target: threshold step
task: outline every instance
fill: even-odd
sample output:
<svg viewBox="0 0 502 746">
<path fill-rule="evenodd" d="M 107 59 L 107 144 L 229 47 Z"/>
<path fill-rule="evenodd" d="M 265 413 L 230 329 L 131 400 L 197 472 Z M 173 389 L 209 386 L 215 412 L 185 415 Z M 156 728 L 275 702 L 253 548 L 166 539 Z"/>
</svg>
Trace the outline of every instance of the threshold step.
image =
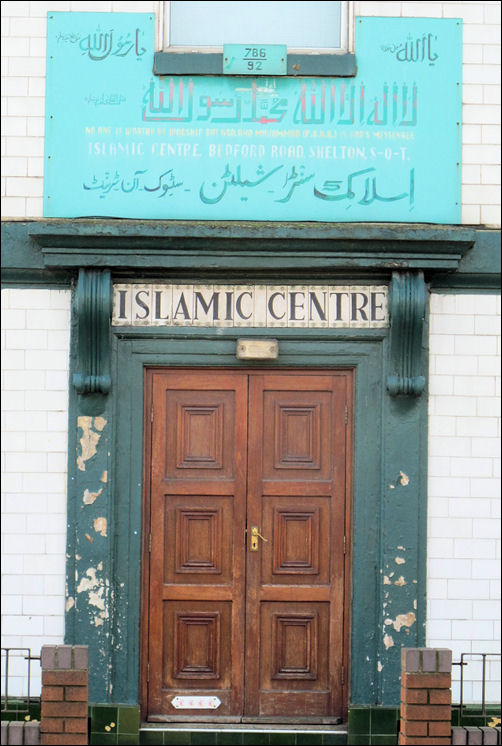
<svg viewBox="0 0 502 746">
<path fill-rule="evenodd" d="M 146 724 L 139 730 L 139 745 L 153 744 L 160 746 L 284 746 L 345 746 L 347 742 L 347 725 L 337 726 L 287 727 L 283 725 L 271 726 L 262 724 L 253 726 L 246 725 L 214 725 L 192 724 L 184 727 L 153 724 Z"/>
</svg>

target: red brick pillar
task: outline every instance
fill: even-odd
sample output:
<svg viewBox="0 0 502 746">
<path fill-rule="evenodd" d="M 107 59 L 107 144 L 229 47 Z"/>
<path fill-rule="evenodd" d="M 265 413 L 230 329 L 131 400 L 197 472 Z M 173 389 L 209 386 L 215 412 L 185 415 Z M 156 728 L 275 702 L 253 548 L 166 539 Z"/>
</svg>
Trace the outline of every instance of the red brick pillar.
<svg viewBox="0 0 502 746">
<path fill-rule="evenodd" d="M 451 744 L 451 677 L 452 653 L 449 649 L 415 648 L 403 648 L 401 652 L 402 671 L 401 684 L 401 721 L 400 744 L 430 744 L 436 746 L 442 744 Z"/>
<path fill-rule="evenodd" d="M 54 744 L 75 745 L 86 745 L 88 741 L 88 646 L 52 645 L 42 646 L 41 660 L 42 672 L 41 712 L 41 746 Z"/>
</svg>

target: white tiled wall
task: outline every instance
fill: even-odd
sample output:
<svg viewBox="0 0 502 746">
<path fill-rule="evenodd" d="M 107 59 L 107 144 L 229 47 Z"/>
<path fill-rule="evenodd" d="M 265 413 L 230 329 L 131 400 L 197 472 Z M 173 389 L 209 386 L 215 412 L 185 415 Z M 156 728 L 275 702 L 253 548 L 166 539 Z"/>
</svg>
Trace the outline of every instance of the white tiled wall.
<svg viewBox="0 0 502 746">
<path fill-rule="evenodd" d="M 2 158 L 2 216 L 7 217 L 42 217 L 42 202 L 46 10 L 89 11 L 158 12 L 161 3 L 150 0 L 142 2 L 79 2 L 67 0 L 52 2 L 2 2 Z M 500 2 L 369 2 L 359 1 L 354 3 L 355 16 L 458 17 L 464 20 L 463 115 L 463 160 L 462 223 L 500 226 Z"/>
<path fill-rule="evenodd" d="M 43 213 L 43 173 L 45 93 L 45 69 L 46 17 L 47 11 L 104 12 L 158 12 L 159 3 L 152 0 L 79 2 L 75 0 L 36 0 L 28 2 L 2 0 L 1 6 L 2 122 L 1 133 L 2 175 L 1 180 L 2 218 L 19 217 L 39 218 Z"/>
<path fill-rule="evenodd" d="M 431 299 L 429 438 L 428 569 L 428 600 L 427 645 L 452 648 L 455 661 L 461 653 L 500 652 L 500 406 L 500 295 L 435 295 Z M 481 666 L 479 662 L 468 666 L 466 697 L 472 701 L 480 701 Z M 489 666 L 490 681 L 488 694 L 491 701 L 500 701 L 500 664 L 491 659 Z"/>
<path fill-rule="evenodd" d="M 462 223 L 500 226 L 500 182 L 500 146 L 501 142 L 500 127 L 500 57 L 501 53 L 500 40 L 501 2 L 368 2 L 364 1 L 355 2 L 355 15 L 451 18 L 463 18 L 463 78 Z"/>
<path fill-rule="evenodd" d="M 33 655 L 39 655 L 42 644 L 62 643 L 64 632 L 67 433 L 68 421 L 68 377 L 70 310 L 70 291 L 49 289 L 2 289 L 2 453 L 2 564 L 2 647 L 31 647 Z M 18 657 L 10 669 L 14 678 L 8 682 L 11 694 L 25 694 L 24 661 Z M 37 694 L 39 667 L 35 661 L 32 694 Z"/>
</svg>

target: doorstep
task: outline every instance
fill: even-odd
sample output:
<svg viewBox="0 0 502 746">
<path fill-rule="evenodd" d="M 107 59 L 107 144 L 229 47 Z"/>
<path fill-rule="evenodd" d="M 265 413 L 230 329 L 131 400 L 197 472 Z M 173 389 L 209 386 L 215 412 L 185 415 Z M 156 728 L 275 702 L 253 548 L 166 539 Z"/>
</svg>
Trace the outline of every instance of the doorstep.
<svg viewBox="0 0 502 746">
<path fill-rule="evenodd" d="M 293 726 L 266 724 L 222 724 L 214 725 L 189 723 L 177 725 L 143 724 L 140 729 L 139 744 L 156 744 L 166 746 L 250 746 L 254 745 L 259 746 L 331 746 L 347 744 L 348 731 L 346 725 L 329 726 L 321 725 L 303 726 L 299 725 Z"/>
</svg>

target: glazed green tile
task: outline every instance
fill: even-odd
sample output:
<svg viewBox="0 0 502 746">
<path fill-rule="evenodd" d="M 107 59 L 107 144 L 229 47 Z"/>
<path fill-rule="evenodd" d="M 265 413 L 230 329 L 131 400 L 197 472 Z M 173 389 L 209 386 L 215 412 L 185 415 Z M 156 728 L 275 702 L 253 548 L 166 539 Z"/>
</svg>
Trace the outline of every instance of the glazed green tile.
<svg viewBox="0 0 502 746">
<path fill-rule="evenodd" d="M 117 744 L 117 733 L 103 733 L 91 733 L 90 740 L 91 746 L 109 746 Z"/>
<path fill-rule="evenodd" d="M 168 746 L 186 746 L 192 744 L 190 739 L 191 735 L 189 731 L 164 731 L 164 744 Z"/>
<path fill-rule="evenodd" d="M 118 706 L 118 730 L 120 734 L 133 734 L 139 732 L 140 720 L 140 712 L 139 707 Z"/>
<path fill-rule="evenodd" d="M 315 745 L 322 746 L 323 742 L 323 734 L 319 734 L 312 732 L 310 733 L 298 733 L 296 736 L 296 744 L 299 746 L 313 746 Z"/>
<path fill-rule="evenodd" d="M 371 713 L 370 734 L 392 734 L 396 733 L 399 711 L 395 708 L 372 708 Z"/>
<path fill-rule="evenodd" d="M 370 736 L 362 734 L 353 734 L 349 733 L 347 743 L 350 746 L 370 746 Z"/>
<path fill-rule="evenodd" d="M 191 736 L 191 742 L 192 746 L 212 746 L 216 744 L 216 733 L 212 732 L 196 732 L 192 731 Z"/>
<path fill-rule="evenodd" d="M 31 720 L 39 720 L 40 722 L 41 716 L 41 707 L 40 703 L 35 705 L 30 705 L 29 712 L 29 713 Z"/>
<path fill-rule="evenodd" d="M 334 733 L 330 734 L 323 734 L 323 746 L 345 746 L 347 743 L 347 737 L 348 739 L 347 733 Z"/>
<path fill-rule="evenodd" d="M 269 734 L 265 733 L 243 733 L 242 736 L 242 744 L 245 746 L 258 746 L 267 745 L 270 743 L 269 738 Z"/>
<path fill-rule="evenodd" d="M 395 735 L 385 734 L 387 735 L 371 735 L 370 742 L 371 746 L 393 746 L 397 744 L 397 734 Z"/>
<path fill-rule="evenodd" d="M 460 722 L 460 726 L 473 726 L 480 727 L 485 725 L 486 718 L 481 717 L 467 716 L 462 716 Z"/>
<path fill-rule="evenodd" d="M 142 745 L 157 745 L 161 746 L 164 742 L 163 740 L 164 732 L 160 731 L 154 731 L 144 730 L 139 733 L 140 737 L 139 742 Z"/>
<path fill-rule="evenodd" d="M 241 746 L 243 743 L 243 734 L 235 732 L 221 732 L 217 734 L 217 742 L 218 746 Z"/>
<path fill-rule="evenodd" d="M 120 746 L 139 746 L 139 733 L 133 734 L 123 734 L 119 733 L 117 737 L 117 744 Z"/>
<path fill-rule="evenodd" d="M 354 734 L 365 734 L 369 735 L 370 731 L 370 715 L 371 711 L 370 708 L 353 708 L 349 710 L 349 720 L 348 727 L 349 735 Z"/>
<path fill-rule="evenodd" d="M 296 733 L 269 733 L 269 741 L 270 745 L 279 746 L 288 746 L 292 745 L 295 746 L 296 742 Z"/>
<path fill-rule="evenodd" d="M 118 714 L 118 706 L 113 706 L 96 705 L 92 707 L 91 718 L 91 733 L 104 733 L 110 735 L 105 730 L 106 725 L 110 727 L 110 723 L 115 723 L 113 730 L 117 732 Z"/>
</svg>

